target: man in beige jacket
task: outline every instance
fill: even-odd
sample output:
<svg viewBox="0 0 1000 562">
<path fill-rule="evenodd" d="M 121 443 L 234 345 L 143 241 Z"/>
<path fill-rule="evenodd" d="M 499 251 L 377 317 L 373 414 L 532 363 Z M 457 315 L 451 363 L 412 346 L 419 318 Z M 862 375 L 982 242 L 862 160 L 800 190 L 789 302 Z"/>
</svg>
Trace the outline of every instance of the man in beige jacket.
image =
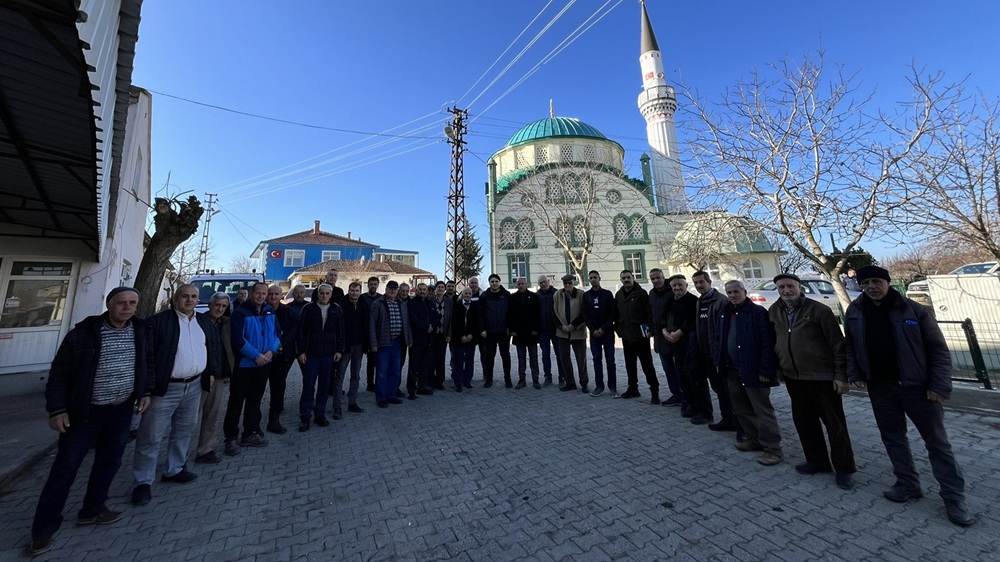
<svg viewBox="0 0 1000 562">
<path fill-rule="evenodd" d="M 579 373 L 580 387 L 583 393 L 588 393 L 588 386 L 589 380 L 586 362 L 586 332 L 584 312 L 584 299 L 583 292 L 575 287 L 575 277 L 569 274 L 562 277 L 563 289 L 558 290 L 554 296 L 553 310 L 557 326 L 557 349 L 564 372 L 565 382 L 560 391 L 569 391 L 578 389 L 575 381 L 570 356 L 571 346 L 575 357 Z"/>
</svg>

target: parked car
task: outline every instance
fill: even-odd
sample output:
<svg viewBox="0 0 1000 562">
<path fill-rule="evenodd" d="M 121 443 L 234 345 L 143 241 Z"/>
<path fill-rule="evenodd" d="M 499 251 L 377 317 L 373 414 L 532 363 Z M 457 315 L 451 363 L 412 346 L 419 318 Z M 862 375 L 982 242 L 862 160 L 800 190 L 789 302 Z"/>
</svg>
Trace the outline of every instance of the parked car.
<svg viewBox="0 0 1000 562">
<path fill-rule="evenodd" d="M 826 304 L 836 314 L 840 315 L 839 300 L 830 281 L 822 278 L 802 278 L 801 283 L 803 291 L 807 298 Z M 776 289 L 776 283 L 772 281 L 763 281 L 748 291 L 748 298 L 753 302 L 768 308 L 780 298 Z M 860 296 L 861 292 L 847 290 L 851 300 Z"/>
<path fill-rule="evenodd" d="M 929 292 L 929 283 L 927 279 L 911 282 L 907 287 L 906 292 L 906 296 L 912 300 L 932 310 L 933 310 L 933 304 Z M 950 272 L 949 275 L 965 275 L 988 274 L 995 274 L 1000 273 L 1000 262 L 994 261 L 990 261 L 963 265 Z"/>
<path fill-rule="evenodd" d="M 217 292 L 226 292 L 232 301 L 240 289 L 250 289 L 254 283 L 264 281 L 263 275 L 256 273 L 211 273 L 193 275 L 188 281 L 199 289 L 199 302 L 196 308 L 197 312 L 207 313 L 210 298 Z"/>
</svg>

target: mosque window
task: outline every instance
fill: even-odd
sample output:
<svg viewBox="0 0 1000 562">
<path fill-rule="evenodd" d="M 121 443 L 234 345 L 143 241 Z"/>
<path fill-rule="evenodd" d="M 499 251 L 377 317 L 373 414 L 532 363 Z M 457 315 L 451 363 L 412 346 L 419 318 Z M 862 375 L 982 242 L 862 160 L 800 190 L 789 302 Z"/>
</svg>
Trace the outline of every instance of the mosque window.
<svg viewBox="0 0 1000 562">
<path fill-rule="evenodd" d="M 515 220 L 511 218 L 506 218 L 501 222 L 500 229 L 500 238 L 499 242 L 501 248 L 513 248 L 516 240 L 516 227 L 517 225 Z"/>
<path fill-rule="evenodd" d="M 559 217 L 556 222 L 556 230 L 559 240 L 563 242 L 571 242 L 570 220 L 564 217 Z"/>
<path fill-rule="evenodd" d="M 536 247 L 534 237 L 534 227 L 533 223 L 530 219 L 524 218 L 519 221 L 517 225 L 517 243 L 520 248 Z"/>
<path fill-rule="evenodd" d="M 614 235 L 615 243 L 620 243 L 626 239 L 629 231 L 627 219 L 623 216 L 620 215 L 614 219 Z"/>
<path fill-rule="evenodd" d="M 614 243 L 627 245 L 634 244 L 648 244 L 649 240 L 645 218 L 641 215 L 637 214 L 627 217 L 620 213 L 613 221 L 614 231 Z"/>
<path fill-rule="evenodd" d="M 587 220 L 582 216 L 576 216 L 573 221 L 573 234 L 575 245 L 585 245 L 588 238 Z"/>
<path fill-rule="evenodd" d="M 584 146 L 584 161 L 589 163 L 593 163 L 597 162 L 596 147 L 591 144 Z"/>
<path fill-rule="evenodd" d="M 758 279 L 762 279 L 764 276 L 762 264 L 759 260 L 751 258 L 744 262 L 743 267 L 743 275 L 745 280 Z"/>
<path fill-rule="evenodd" d="M 560 161 L 564 163 L 572 162 L 574 158 L 574 148 L 572 144 L 561 144 L 560 147 Z"/>
<path fill-rule="evenodd" d="M 523 151 L 519 150 L 515 152 L 515 169 L 521 170 L 529 167 L 527 162 Z"/>
<path fill-rule="evenodd" d="M 608 203 L 613 204 L 617 204 L 622 201 L 622 197 L 621 193 L 617 190 L 612 189 L 607 191 L 606 195 L 606 199 Z"/>
<path fill-rule="evenodd" d="M 525 253 L 512 253 L 507 255 L 508 269 L 510 273 L 508 284 L 510 288 L 516 287 L 516 281 L 520 276 L 530 280 L 529 254 Z"/>
<path fill-rule="evenodd" d="M 534 146 L 535 166 L 548 163 L 548 148 L 545 146 L 539 145 Z"/>
<path fill-rule="evenodd" d="M 626 251 L 622 252 L 623 258 L 624 269 L 632 271 L 636 280 L 641 280 L 645 278 L 645 252 L 640 250 L 638 251 Z"/>
</svg>

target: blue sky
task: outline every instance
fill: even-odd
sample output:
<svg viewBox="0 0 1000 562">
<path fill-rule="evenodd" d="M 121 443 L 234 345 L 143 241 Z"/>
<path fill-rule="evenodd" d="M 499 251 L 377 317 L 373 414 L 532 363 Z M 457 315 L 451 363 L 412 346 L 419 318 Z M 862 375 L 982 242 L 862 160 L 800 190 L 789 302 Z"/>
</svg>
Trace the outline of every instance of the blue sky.
<svg viewBox="0 0 1000 562">
<path fill-rule="evenodd" d="M 154 191 L 162 189 L 170 173 L 170 192 L 219 193 L 221 213 L 212 220 L 214 266 L 222 268 L 236 255 L 248 255 L 259 240 L 306 230 L 318 219 L 325 231 L 353 235 L 386 247 L 419 250 L 421 267 L 442 275 L 450 153 L 441 130 L 450 118 L 444 109 L 457 101 L 472 114 L 465 168 L 467 212 L 486 251 L 485 162 L 521 126 L 548 116 L 550 98 L 557 115 L 580 118 L 624 146 L 630 175 L 639 176 L 638 157 L 646 147 L 644 123 L 635 105 L 642 81 L 639 69 L 639 3 L 635 0 L 512 0 L 505 2 L 450 0 L 360 2 L 344 0 L 302 0 L 297 2 L 144 0 L 133 82 L 154 92 L 152 166 Z M 681 91 L 681 82 L 710 98 L 718 95 L 755 67 L 824 49 L 827 59 L 859 73 L 863 89 L 876 91 L 875 101 L 886 108 L 910 98 L 905 77 L 912 62 L 996 97 L 1000 89 L 995 63 L 1000 52 L 996 23 L 1000 20 L 1000 2 L 985 0 L 946 3 L 925 1 L 757 2 L 676 2 L 647 0 L 647 7 L 664 59 L 668 80 Z M 323 130 L 258 119 L 182 101 L 156 92 L 253 114 L 324 127 L 371 133 L 388 132 L 405 138 Z M 596 12 L 601 19 L 507 95 L 501 96 Z M 564 14 L 490 87 L 505 66 L 567 5 Z M 680 154 L 685 157 L 683 126 L 679 126 Z M 487 72 L 508 45 L 511 49 Z M 538 16 L 518 41 L 511 42 Z"/>
</svg>

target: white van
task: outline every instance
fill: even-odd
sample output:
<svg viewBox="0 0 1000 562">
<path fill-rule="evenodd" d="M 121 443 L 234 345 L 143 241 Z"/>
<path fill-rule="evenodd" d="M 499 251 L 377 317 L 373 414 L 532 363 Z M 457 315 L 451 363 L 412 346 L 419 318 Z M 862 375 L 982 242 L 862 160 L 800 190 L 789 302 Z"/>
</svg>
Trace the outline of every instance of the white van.
<svg viewBox="0 0 1000 562">
<path fill-rule="evenodd" d="M 209 301 L 214 294 L 221 291 L 229 294 L 231 303 L 235 300 L 235 296 L 240 289 L 250 289 L 254 283 L 265 281 L 263 275 L 256 273 L 208 273 L 206 274 L 198 274 L 191 277 L 188 282 L 198 288 L 199 294 L 199 302 L 195 311 L 205 313 L 208 309 Z"/>
</svg>

